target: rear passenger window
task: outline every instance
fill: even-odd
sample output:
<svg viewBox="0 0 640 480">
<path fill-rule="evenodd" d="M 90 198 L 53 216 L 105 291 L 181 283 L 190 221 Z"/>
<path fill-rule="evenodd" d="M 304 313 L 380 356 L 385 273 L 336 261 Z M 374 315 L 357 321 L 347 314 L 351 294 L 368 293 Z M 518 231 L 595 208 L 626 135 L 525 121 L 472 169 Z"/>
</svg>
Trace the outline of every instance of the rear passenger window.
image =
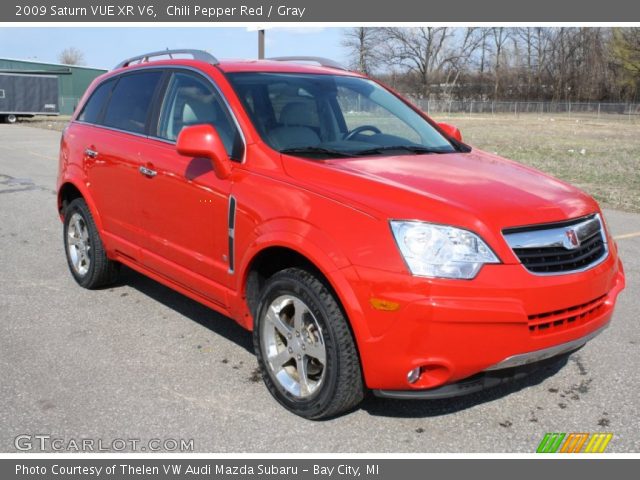
<svg viewBox="0 0 640 480">
<path fill-rule="evenodd" d="M 121 77 L 114 89 L 106 111 L 103 123 L 106 126 L 140 134 L 145 133 L 145 125 L 152 98 L 162 75 L 162 71 L 151 71 L 126 75 Z"/>
<path fill-rule="evenodd" d="M 114 79 L 106 81 L 98 86 L 94 91 L 89 99 L 84 106 L 82 111 L 78 117 L 78 120 L 89 123 L 97 123 L 101 112 L 108 98 L 115 81 Z"/>
<path fill-rule="evenodd" d="M 243 152 L 243 144 L 239 132 L 219 94 L 211 84 L 200 76 L 188 73 L 177 72 L 173 74 L 164 99 L 158 125 L 157 136 L 164 139 L 175 141 L 183 128 L 188 126 L 206 124 L 212 125 L 216 130 L 222 141 L 228 154 L 232 159 L 241 160 Z"/>
</svg>

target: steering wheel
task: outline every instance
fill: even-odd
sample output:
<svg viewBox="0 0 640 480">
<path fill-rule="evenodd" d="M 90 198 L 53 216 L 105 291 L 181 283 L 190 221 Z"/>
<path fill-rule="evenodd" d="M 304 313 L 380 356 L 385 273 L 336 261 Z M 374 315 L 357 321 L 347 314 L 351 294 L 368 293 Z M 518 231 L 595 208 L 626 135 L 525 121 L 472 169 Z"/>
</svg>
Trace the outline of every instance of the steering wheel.
<svg viewBox="0 0 640 480">
<path fill-rule="evenodd" d="M 375 126 L 371 125 L 362 125 L 348 132 L 344 135 L 343 140 L 350 140 L 357 135 L 365 131 L 370 131 L 376 134 L 382 133 L 380 129 Z"/>
</svg>

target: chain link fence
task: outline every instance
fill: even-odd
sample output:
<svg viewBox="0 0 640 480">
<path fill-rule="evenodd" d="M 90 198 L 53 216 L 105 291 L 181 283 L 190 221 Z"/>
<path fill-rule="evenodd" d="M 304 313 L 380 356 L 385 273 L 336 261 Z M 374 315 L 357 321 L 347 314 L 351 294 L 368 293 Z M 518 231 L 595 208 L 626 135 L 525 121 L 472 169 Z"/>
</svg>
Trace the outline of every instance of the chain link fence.
<svg viewBox="0 0 640 480">
<path fill-rule="evenodd" d="M 472 115 L 476 114 L 491 115 L 512 115 L 516 116 L 525 114 L 546 115 L 589 116 L 598 117 L 605 116 L 609 119 L 613 117 L 634 121 L 640 121 L 640 104 L 635 103 L 571 102 L 542 102 L 520 101 L 457 101 L 414 99 L 415 103 L 422 109 L 430 115 L 459 115 L 463 114 Z"/>
<path fill-rule="evenodd" d="M 418 99 L 412 98 L 412 101 L 429 115 L 443 116 L 478 115 L 512 115 L 516 116 L 528 114 L 543 115 L 584 116 L 613 118 L 640 122 L 640 103 L 575 102 L 509 101 L 458 101 Z M 60 100 L 60 113 L 64 115 L 72 114 L 79 102 L 80 97 L 62 96 Z M 358 106 L 358 110 L 362 110 L 362 106 Z"/>
</svg>

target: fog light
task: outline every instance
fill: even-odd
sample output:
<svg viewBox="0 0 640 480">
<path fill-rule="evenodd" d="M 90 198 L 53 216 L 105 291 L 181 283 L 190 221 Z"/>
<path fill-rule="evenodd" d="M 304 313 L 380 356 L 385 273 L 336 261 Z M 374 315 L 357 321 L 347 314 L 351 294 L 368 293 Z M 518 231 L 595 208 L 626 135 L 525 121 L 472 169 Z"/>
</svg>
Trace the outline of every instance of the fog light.
<svg viewBox="0 0 640 480">
<path fill-rule="evenodd" d="M 408 382 L 412 384 L 416 382 L 420 377 L 421 371 L 421 367 L 416 367 L 408 372 L 407 377 Z"/>
</svg>

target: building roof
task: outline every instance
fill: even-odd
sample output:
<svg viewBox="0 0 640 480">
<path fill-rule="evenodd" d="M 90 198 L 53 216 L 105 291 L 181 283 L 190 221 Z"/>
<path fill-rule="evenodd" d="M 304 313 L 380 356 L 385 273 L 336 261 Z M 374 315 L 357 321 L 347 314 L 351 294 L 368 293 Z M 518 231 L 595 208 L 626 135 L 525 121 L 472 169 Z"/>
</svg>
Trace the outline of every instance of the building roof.
<svg viewBox="0 0 640 480">
<path fill-rule="evenodd" d="M 15 62 L 36 64 L 45 65 L 59 67 L 90 70 L 107 71 L 108 69 L 98 67 L 94 67 L 77 65 L 72 65 L 57 63 L 49 62 L 45 62 L 37 60 L 27 59 L 21 59 L 6 57 L 0 57 L 0 62 L 3 61 Z"/>
</svg>

